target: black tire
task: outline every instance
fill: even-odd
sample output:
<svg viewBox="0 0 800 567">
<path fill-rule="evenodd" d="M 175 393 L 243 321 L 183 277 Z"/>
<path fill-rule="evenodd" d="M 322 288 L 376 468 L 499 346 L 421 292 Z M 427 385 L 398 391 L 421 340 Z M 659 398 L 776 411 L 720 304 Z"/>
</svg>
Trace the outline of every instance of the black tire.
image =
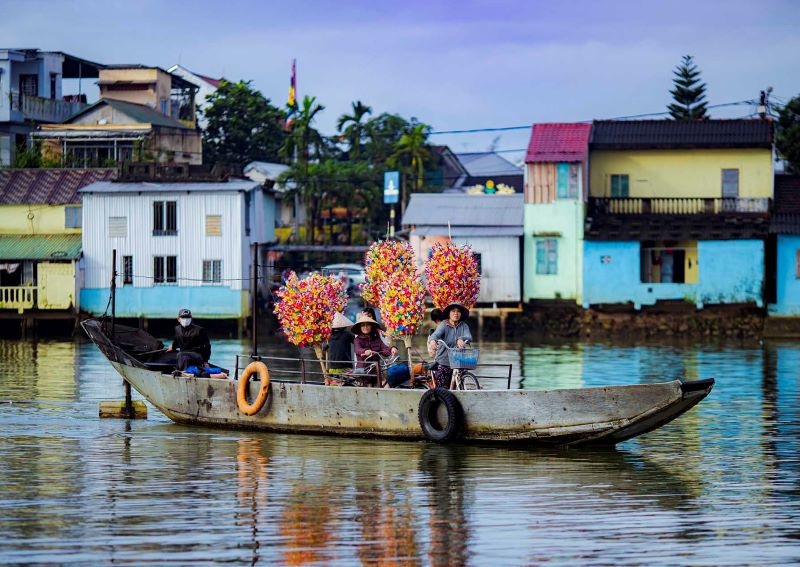
<svg viewBox="0 0 800 567">
<path fill-rule="evenodd" d="M 480 384 L 476 376 L 470 372 L 466 371 L 462 371 L 460 376 L 461 382 L 461 390 L 480 390 L 481 388 Z"/>
<path fill-rule="evenodd" d="M 438 387 L 424 392 L 420 400 L 418 411 L 419 422 L 423 433 L 429 440 L 440 442 L 452 441 L 458 438 L 463 431 L 463 425 L 464 421 L 463 410 L 455 395 L 447 389 Z M 439 423 L 437 414 L 440 404 L 445 408 L 447 416 L 447 422 L 443 424 Z"/>
</svg>

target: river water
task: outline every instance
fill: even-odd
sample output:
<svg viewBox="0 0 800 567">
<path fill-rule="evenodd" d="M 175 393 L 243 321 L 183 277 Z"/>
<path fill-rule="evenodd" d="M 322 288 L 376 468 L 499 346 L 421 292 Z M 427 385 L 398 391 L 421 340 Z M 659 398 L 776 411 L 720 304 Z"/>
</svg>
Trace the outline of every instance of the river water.
<svg viewBox="0 0 800 567">
<path fill-rule="evenodd" d="M 800 345 L 790 343 L 744 344 L 549 344 L 481 343 L 483 361 L 513 362 L 513 385 L 533 389 L 654 382 L 682 377 L 718 379 L 711 396 L 676 422 L 612 449 L 543 450 L 489 446 L 442 446 L 433 444 L 215 430 L 174 425 L 151 406 L 147 421 L 98 420 L 98 400 L 121 398 L 121 381 L 94 346 L 80 341 L 5 341 L 0 341 L 0 563 L 165 564 L 450 564 L 796 564 L 800 557 Z M 239 341 L 214 341 L 215 360 L 224 361 L 249 348 Z M 285 347 L 265 343 L 260 351 L 287 352 Z"/>
</svg>

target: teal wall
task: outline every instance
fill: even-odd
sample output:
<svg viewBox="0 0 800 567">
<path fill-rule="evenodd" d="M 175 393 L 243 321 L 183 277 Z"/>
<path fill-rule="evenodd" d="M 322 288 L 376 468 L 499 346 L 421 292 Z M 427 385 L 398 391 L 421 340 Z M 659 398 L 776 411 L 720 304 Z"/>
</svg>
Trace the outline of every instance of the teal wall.
<svg viewBox="0 0 800 567">
<path fill-rule="evenodd" d="M 240 318 L 248 315 L 247 302 L 248 292 L 220 286 L 198 286 L 192 287 L 160 286 L 144 287 L 124 286 L 116 289 L 116 317 L 175 318 L 180 308 L 189 308 L 195 318 Z M 94 315 L 100 315 L 105 312 L 110 292 L 109 288 L 97 288 L 93 289 L 81 289 L 81 309 Z"/>
<path fill-rule="evenodd" d="M 734 241 L 698 241 L 699 282 L 695 284 L 665 283 L 644 283 L 640 281 L 640 244 L 636 241 L 615 242 L 605 241 L 584 241 L 583 286 L 583 305 L 587 308 L 590 304 L 631 302 L 636 306 L 651 305 L 660 300 L 686 300 L 701 307 L 706 304 L 747 303 L 753 302 L 760 307 L 763 303 L 764 255 L 764 242 L 759 240 L 738 240 Z"/>
<path fill-rule="evenodd" d="M 524 300 L 539 299 L 571 299 L 581 303 L 581 281 L 583 250 L 584 203 L 574 199 L 563 199 L 550 203 L 524 204 Z M 552 238 L 558 240 L 558 268 L 556 274 L 536 274 L 536 240 Z"/>
<path fill-rule="evenodd" d="M 769 315 L 784 316 L 800 316 L 800 281 L 797 277 L 797 253 L 800 248 L 800 235 L 778 235 L 777 240 L 777 303 L 769 306 Z"/>
</svg>

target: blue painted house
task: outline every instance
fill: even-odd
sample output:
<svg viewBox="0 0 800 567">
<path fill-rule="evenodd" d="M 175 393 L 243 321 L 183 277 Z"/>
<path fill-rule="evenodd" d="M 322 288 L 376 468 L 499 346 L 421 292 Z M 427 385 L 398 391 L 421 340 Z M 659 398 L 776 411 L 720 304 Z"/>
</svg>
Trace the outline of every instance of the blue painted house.
<svg viewBox="0 0 800 567">
<path fill-rule="evenodd" d="M 769 284 L 768 289 L 769 315 L 774 316 L 800 316 L 800 176 L 775 175 L 775 197 L 774 210 L 771 223 L 769 246 L 771 254 L 768 262 Z"/>
<path fill-rule="evenodd" d="M 138 182 L 97 182 L 82 189 L 84 274 L 80 298 L 82 309 L 97 316 L 106 310 L 110 290 L 112 249 L 117 251 L 117 286 L 116 313 L 118 317 L 153 319 L 174 319 L 180 307 L 190 308 L 197 319 L 237 319 L 242 326 L 250 314 L 253 242 L 265 243 L 274 240 L 275 204 L 273 193 L 252 180 L 228 180 L 224 181 Z M 262 264 L 266 253 L 262 250 L 259 260 Z"/>
<path fill-rule="evenodd" d="M 659 120 L 655 121 L 596 121 L 590 138 L 589 195 L 584 237 L 582 304 L 586 307 L 599 304 L 632 304 L 636 309 L 662 301 L 686 301 L 700 308 L 709 304 L 764 304 L 765 241 L 768 235 L 770 206 L 773 193 L 772 152 L 772 124 L 762 120 L 724 120 L 686 121 Z"/>
</svg>

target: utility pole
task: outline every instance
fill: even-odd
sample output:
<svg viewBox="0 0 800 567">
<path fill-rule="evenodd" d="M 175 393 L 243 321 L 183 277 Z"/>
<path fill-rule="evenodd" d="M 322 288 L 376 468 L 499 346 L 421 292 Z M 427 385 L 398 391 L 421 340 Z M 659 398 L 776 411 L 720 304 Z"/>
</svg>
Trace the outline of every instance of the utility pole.
<svg viewBox="0 0 800 567">
<path fill-rule="evenodd" d="M 772 92 L 773 88 L 771 86 L 764 90 L 760 91 L 759 103 L 757 111 L 761 119 L 766 119 L 770 112 L 770 108 L 769 97 Z"/>
</svg>

